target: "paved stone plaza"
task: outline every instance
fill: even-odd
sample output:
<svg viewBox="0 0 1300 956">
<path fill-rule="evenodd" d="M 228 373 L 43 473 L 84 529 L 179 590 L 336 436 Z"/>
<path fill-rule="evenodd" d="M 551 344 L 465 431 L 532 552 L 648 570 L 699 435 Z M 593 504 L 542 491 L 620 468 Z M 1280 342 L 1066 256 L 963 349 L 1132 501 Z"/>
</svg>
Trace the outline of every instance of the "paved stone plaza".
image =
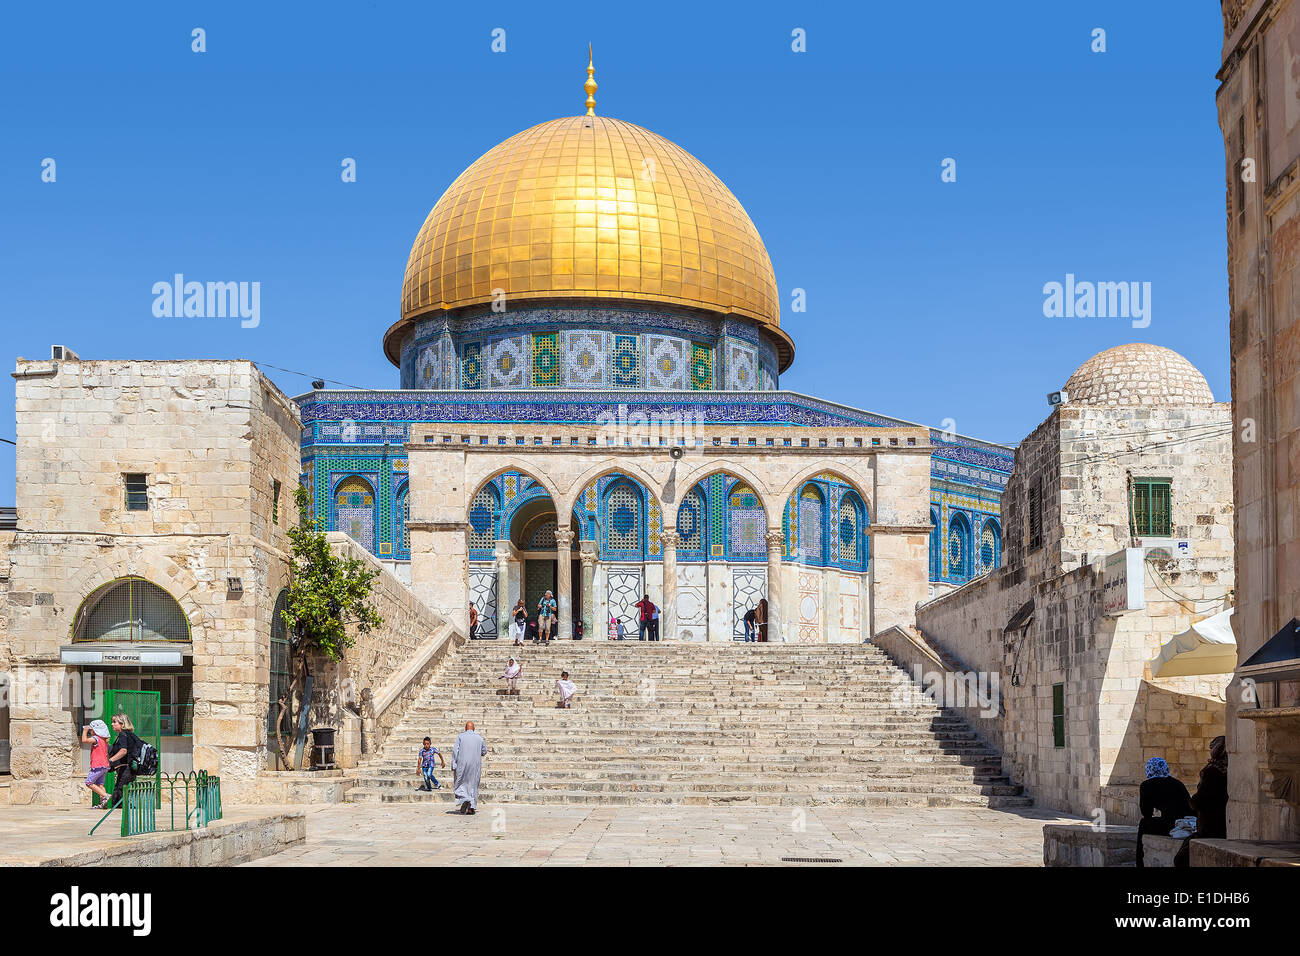
<svg viewBox="0 0 1300 956">
<path fill-rule="evenodd" d="M 783 857 L 836 858 L 846 865 L 1041 866 L 1043 859 L 1042 826 L 1046 823 L 1076 819 L 1033 808 L 1006 811 L 983 808 L 768 808 L 560 806 L 483 804 L 473 818 L 452 814 L 444 802 L 425 805 L 333 805 L 307 808 L 307 840 L 301 845 L 248 864 L 274 866 L 385 865 L 781 865 Z M 793 828 L 803 813 L 803 831 Z"/>
</svg>

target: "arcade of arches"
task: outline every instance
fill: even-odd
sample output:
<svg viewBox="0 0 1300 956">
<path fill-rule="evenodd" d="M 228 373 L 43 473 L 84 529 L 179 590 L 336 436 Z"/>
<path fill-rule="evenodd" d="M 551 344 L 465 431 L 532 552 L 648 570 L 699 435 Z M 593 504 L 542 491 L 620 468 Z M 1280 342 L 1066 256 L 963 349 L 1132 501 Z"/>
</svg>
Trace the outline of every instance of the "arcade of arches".
<svg viewBox="0 0 1300 956">
<path fill-rule="evenodd" d="M 432 435 L 410 445 L 409 511 L 402 534 L 411 540 L 412 587 L 434 610 L 453 617 L 475 605 L 484 637 L 506 632 L 510 609 L 522 595 L 532 616 L 544 591 L 554 590 L 561 610 L 557 633 L 569 637 L 580 620 L 588 637 L 605 638 L 612 618 L 636 633 L 636 601 L 645 593 L 661 608 L 664 640 L 725 641 L 742 638 L 744 613 L 765 598 L 769 606 L 769 640 L 795 642 L 861 642 L 875 629 L 900 621 L 926 596 L 930 532 L 927 446 L 923 430 L 900 443 L 897 429 L 853 429 L 831 430 L 839 442 L 788 450 L 757 443 L 749 454 L 719 437 L 677 459 L 663 446 L 604 447 L 577 434 L 552 434 L 526 446 Z"/>
</svg>

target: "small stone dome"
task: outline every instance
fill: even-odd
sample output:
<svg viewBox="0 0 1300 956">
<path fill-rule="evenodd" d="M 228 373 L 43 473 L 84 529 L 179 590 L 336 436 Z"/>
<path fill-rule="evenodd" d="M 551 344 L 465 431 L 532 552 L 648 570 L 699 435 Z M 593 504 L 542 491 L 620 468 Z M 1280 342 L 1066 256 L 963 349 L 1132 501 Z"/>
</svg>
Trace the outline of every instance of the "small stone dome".
<svg viewBox="0 0 1300 956">
<path fill-rule="evenodd" d="M 1069 404 L 1130 406 L 1208 405 L 1214 402 L 1213 396 L 1204 376 L 1182 355 L 1167 348 L 1145 343 L 1131 343 L 1117 346 L 1096 354 L 1080 365 L 1065 385 Z"/>
</svg>

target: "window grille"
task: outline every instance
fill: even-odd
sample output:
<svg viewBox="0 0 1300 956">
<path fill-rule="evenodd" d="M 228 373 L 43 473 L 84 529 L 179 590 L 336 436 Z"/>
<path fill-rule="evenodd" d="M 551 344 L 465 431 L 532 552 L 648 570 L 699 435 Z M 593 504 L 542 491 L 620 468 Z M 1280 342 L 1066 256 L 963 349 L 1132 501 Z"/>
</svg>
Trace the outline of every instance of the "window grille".
<svg viewBox="0 0 1300 956">
<path fill-rule="evenodd" d="M 1171 479 L 1144 479 L 1132 480 L 1130 503 L 1131 529 L 1132 534 L 1139 537 L 1170 537 L 1172 533 L 1171 494 Z"/>
<path fill-rule="evenodd" d="M 138 473 L 124 474 L 125 492 L 125 506 L 127 511 L 148 511 L 147 475 Z"/>
<path fill-rule="evenodd" d="M 87 599 L 79 613 L 80 619 L 75 631 L 75 641 L 143 642 L 158 641 L 185 642 L 190 640 L 189 621 L 173 597 L 160 587 L 142 579 L 132 577 L 108 584 Z"/>
</svg>

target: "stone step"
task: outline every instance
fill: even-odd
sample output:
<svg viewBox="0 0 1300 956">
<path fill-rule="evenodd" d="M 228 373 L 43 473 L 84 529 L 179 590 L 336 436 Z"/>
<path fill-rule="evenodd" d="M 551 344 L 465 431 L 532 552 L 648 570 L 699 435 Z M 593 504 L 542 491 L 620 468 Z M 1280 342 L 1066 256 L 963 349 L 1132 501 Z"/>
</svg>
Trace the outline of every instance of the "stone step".
<svg viewBox="0 0 1300 956">
<path fill-rule="evenodd" d="M 1020 808 L 1032 806 L 1032 801 L 1022 796 L 990 796 L 976 793 L 944 794 L 913 794 L 878 792 L 859 790 L 850 793 L 818 795 L 814 801 L 801 794 L 757 793 L 741 790 L 695 793 L 687 791 L 649 793 L 645 792 L 606 793 L 583 791 L 550 790 L 546 791 L 505 791 L 491 795 L 480 792 L 480 812 L 487 812 L 484 801 L 490 805 L 517 802 L 533 804 L 615 805 L 776 806 L 805 807 L 809 804 L 860 807 L 961 807 Z M 347 803 L 412 803 L 437 801 L 450 806 L 454 805 L 454 795 L 448 785 L 431 793 L 354 787 L 348 792 Z"/>
</svg>

